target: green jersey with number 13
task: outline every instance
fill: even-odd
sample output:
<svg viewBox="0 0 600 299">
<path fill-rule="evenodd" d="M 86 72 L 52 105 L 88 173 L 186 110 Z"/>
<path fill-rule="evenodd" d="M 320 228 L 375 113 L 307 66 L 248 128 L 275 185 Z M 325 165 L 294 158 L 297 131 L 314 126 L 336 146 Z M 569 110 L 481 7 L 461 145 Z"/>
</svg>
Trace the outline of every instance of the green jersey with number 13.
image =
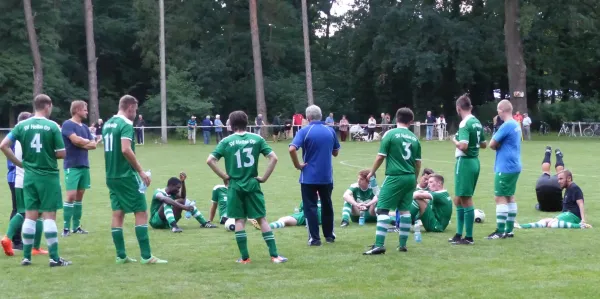
<svg viewBox="0 0 600 299">
<path fill-rule="evenodd" d="M 467 117 L 462 120 L 459 126 L 457 141 L 469 144 L 465 152 L 464 152 L 456 148 L 455 155 L 457 157 L 478 157 L 479 153 L 480 143 L 486 141 L 484 133 L 483 128 L 479 120 L 472 115 L 468 115 Z"/>
<path fill-rule="evenodd" d="M 106 178 L 119 178 L 131 176 L 136 174 L 136 172 L 122 153 L 121 143 L 121 139 L 127 139 L 132 141 L 134 137 L 134 130 L 132 121 L 121 115 L 115 115 L 104 124 L 102 132 L 103 136 L 102 136 L 104 145 Z M 134 142 L 131 142 L 131 148 L 135 153 L 135 147 Z"/>
<path fill-rule="evenodd" d="M 379 155 L 386 156 L 386 169 L 385 174 L 389 176 L 393 176 L 409 174 L 415 174 L 415 169 L 416 161 L 421 159 L 421 146 L 416 136 L 407 128 L 403 127 L 399 127 L 386 132 L 380 144 Z"/>
</svg>

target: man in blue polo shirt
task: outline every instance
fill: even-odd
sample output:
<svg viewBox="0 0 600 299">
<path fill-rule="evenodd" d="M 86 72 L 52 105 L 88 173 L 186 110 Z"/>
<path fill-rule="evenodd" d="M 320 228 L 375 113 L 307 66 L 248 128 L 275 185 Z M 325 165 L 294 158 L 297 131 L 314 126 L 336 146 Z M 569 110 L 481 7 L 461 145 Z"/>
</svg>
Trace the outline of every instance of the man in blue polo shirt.
<svg viewBox="0 0 600 299">
<path fill-rule="evenodd" d="M 86 119 L 88 114 L 87 103 L 80 100 L 72 101 L 70 110 L 72 118 L 64 122 L 61 129 L 66 151 L 66 156 L 64 160 L 64 169 L 67 198 L 63 205 L 64 225 L 62 236 L 65 237 L 71 234 L 87 234 L 88 232 L 82 229 L 80 225 L 82 214 L 82 202 L 85 190 L 90 188 L 91 182 L 89 167 L 88 150 L 92 150 L 96 149 L 96 143 L 92 137 L 88 126 L 81 122 Z"/>
<path fill-rule="evenodd" d="M 213 123 L 210 119 L 210 117 L 208 114 L 206 117 L 201 123 L 203 134 L 204 144 L 209 144 L 210 142 L 211 131 L 212 129 Z"/>
<path fill-rule="evenodd" d="M 296 169 L 301 170 L 300 179 L 303 208 L 309 232 L 308 246 L 320 246 L 319 224 L 317 203 L 320 196 L 321 202 L 321 217 L 324 235 L 328 243 L 333 243 L 336 239 L 333 231 L 334 223 L 334 214 L 331 197 L 333 186 L 333 179 L 332 156 L 337 156 L 340 146 L 334 130 L 321 121 L 322 117 L 321 109 L 315 105 L 306 108 L 306 115 L 309 125 L 303 128 L 297 133 L 289 147 L 290 156 Z M 302 147 L 303 164 L 299 162 L 296 151 Z"/>
</svg>

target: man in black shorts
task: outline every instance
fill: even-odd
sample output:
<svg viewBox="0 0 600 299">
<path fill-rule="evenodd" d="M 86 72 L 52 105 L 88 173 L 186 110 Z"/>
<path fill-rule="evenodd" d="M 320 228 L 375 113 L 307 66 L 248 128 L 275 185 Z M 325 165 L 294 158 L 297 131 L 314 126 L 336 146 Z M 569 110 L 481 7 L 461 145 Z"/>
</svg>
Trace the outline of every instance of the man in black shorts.
<svg viewBox="0 0 600 299">
<path fill-rule="evenodd" d="M 546 146 L 545 155 L 542 164 L 542 174 L 536 184 L 536 192 L 538 203 L 535 209 L 546 212 L 558 212 L 562 211 L 562 189 L 559 185 L 557 175 L 550 175 L 551 157 L 552 150 L 550 146 Z M 557 174 L 564 170 L 563 154 L 558 147 L 555 151 L 556 160 L 555 169 Z"/>
</svg>

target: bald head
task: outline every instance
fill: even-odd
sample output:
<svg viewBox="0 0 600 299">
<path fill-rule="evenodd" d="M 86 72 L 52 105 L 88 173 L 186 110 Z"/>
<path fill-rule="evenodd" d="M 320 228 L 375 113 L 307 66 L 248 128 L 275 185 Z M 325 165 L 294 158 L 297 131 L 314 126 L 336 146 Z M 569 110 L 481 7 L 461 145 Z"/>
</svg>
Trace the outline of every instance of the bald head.
<svg viewBox="0 0 600 299">
<path fill-rule="evenodd" d="M 513 109 L 512 105 L 509 100 L 502 100 L 498 103 L 497 108 L 498 114 L 502 119 L 502 120 L 506 121 L 512 118 L 512 113 Z"/>
</svg>

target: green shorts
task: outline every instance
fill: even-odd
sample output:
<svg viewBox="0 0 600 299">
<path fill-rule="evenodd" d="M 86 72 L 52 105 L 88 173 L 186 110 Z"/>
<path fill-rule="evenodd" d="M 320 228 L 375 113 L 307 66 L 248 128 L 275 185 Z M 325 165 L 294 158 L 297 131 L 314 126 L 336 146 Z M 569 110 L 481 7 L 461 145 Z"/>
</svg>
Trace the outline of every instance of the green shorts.
<svg viewBox="0 0 600 299">
<path fill-rule="evenodd" d="M 432 200 L 430 200 L 423 214 L 420 216 L 423 226 L 427 232 L 442 232 L 444 231 L 446 227 L 442 226 L 441 224 L 435 216 L 435 215 L 432 208 Z"/>
<path fill-rule="evenodd" d="M 24 199 L 23 188 L 15 188 L 15 192 L 16 204 L 17 213 L 25 213 L 25 206 Z"/>
<path fill-rule="evenodd" d="M 62 209 L 62 195 L 59 174 L 47 175 L 39 175 L 29 172 L 24 177 L 23 195 L 24 201 L 24 206 L 26 211 L 54 212 L 58 210 Z"/>
<path fill-rule="evenodd" d="M 160 217 L 160 213 L 158 212 L 155 213 L 151 215 L 149 223 L 152 228 L 157 229 L 166 229 L 170 228 L 170 227 L 166 220 L 164 220 Z"/>
<path fill-rule="evenodd" d="M 289 216 L 291 217 L 295 219 L 296 219 L 297 223 L 296 226 L 305 226 L 306 224 L 306 220 L 304 214 L 305 213 L 298 212 L 300 213 L 295 213 Z"/>
<path fill-rule="evenodd" d="M 478 158 L 458 157 L 456 162 L 455 169 L 455 196 L 462 197 L 472 197 L 474 193 L 477 183 L 480 171 L 480 163 Z"/>
<path fill-rule="evenodd" d="M 126 213 L 130 213 L 143 212 L 147 210 L 147 205 L 145 195 L 145 193 L 139 190 L 140 178 L 136 175 L 126 176 L 128 177 L 116 178 L 107 178 L 106 183 L 109 190 L 112 211 L 122 211 Z"/>
<path fill-rule="evenodd" d="M 377 209 L 392 211 L 396 209 L 400 211 L 409 211 L 413 198 L 413 194 L 416 184 L 416 176 L 413 174 L 405 174 L 407 175 L 390 176 L 386 176 L 383 182 L 378 196 Z"/>
<path fill-rule="evenodd" d="M 570 212 L 563 212 L 561 213 L 554 218 L 556 218 L 560 221 L 568 222 L 570 223 L 579 224 L 581 221 L 581 219 L 574 214 Z"/>
<path fill-rule="evenodd" d="M 494 186 L 494 192 L 495 196 L 500 196 L 509 197 L 514 195 L 516 191 L 517 183 L 520 173 L 495 173 Z"/>
<path fill-rule="evenodd" d="M 91 184 L 90 173 L 89 168 L 85 167 L 81 167 L 79 168 L 69 168 L 65 169 L 65 185 L 67 191 L 80 190 L 90 189 Z"/>
<path fill-rule="evenodd" d="M 240 219 L 244 219 L 248 218 L 255 219 L 264 218 L 266 215 L 266 210 L 264 198 L 264 195 L 257 180 L 253 179 L 245 185 L 244 189 L 240 188 L 234 181 L 230 181 L 230 186 L 228 187 L 227 198 L 228 196 L 227 205 L 227 214 L 229 218 Z"/>
</svg>

